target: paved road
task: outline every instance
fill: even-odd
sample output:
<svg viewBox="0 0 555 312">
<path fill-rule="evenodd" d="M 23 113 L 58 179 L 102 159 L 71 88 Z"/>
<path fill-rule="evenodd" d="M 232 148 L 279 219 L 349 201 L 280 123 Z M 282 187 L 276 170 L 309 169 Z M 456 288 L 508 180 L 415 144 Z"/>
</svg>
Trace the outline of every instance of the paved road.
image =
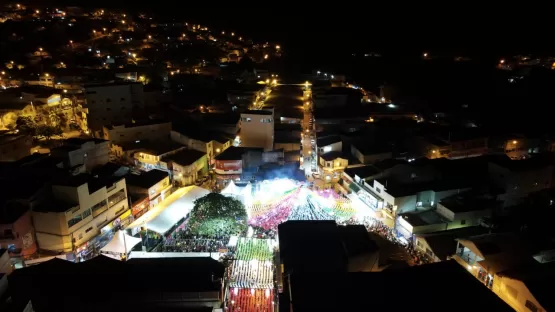
<svg viewBox="0 0 555 312">
<path fill-rule="evenodd" d="M 304 85 L 278 85 L 270 94 L 265 101 L 265 105 L 274 107 L 276 118 L 276 122 L 280 122 L 280 118 L 294 117 L 300 120 L 303 134 L 302 138 L 302 154 L 303 158 L 302 167 L 310 178 L 312 174 L 312 157 L 315 155 L 311 141 L 311 136 L 315 136 L 313 127 L 310 127 L 310 121 L 312 117 L 311 108 L 312 102 L 310 97 L 306 98 L 303 94 Z"/>
</svg>

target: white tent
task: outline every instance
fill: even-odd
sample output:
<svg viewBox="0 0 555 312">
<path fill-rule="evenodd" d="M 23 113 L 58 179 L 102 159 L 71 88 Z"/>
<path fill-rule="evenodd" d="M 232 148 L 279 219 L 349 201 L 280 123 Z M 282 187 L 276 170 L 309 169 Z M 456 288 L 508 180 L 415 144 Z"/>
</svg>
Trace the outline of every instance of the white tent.
<svg viewBox="0 0 555 312">
<path fill-rule="evenodd" d="M 147 229 L 162 235 L 166 234 L 178 221 L 186 217 L 187 214 L 193 209 L 195 200 L 205 196 L 210 193 L 208 190 L 195 186 L 190 186 L 187 192 L 170 204 L 153 219 L 145 223 Z"/>
<path fill-rule="evenodd" d="M 126 254 L 130 252 L 137 244 L 141 243 L 141 239 L 126 234 L 120 229 L 114 236 L 112 240 L 105 246 L 101 250 L 101 252 L 107 252 L 121 254 Z"/>
<path fill-rule="evenodd" d="M 240 188 L 236 186 L 234 182 L 232 180 L 221 192 L 222 195 L 239 195 L 240 193 Z"/>
<path fill-rule="evenodd" d="M 249 181 L 247 185 L 241 190 L 241 195 L 246 196 L 252 196 L 252 183 Z"/>
</svg>

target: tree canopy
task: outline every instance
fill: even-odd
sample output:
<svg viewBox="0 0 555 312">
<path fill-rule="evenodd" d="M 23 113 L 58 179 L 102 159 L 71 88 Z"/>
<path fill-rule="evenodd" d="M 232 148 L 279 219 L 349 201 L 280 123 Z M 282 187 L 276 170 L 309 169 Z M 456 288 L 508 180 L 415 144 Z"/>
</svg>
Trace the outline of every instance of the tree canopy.
<svg viewBox="0 0 555 312">
<path fill-rule="evenodd" d="M 202 235 L 217 236 L 221 235 L 238 234 L 246 230 L 247 226 L 247 214 L 244 206 L 239 200 L 216 193 L 211 193 L 194 201 L 194 209 L 190 212 L 189 225 L 191 232 Z"/>
</svg>

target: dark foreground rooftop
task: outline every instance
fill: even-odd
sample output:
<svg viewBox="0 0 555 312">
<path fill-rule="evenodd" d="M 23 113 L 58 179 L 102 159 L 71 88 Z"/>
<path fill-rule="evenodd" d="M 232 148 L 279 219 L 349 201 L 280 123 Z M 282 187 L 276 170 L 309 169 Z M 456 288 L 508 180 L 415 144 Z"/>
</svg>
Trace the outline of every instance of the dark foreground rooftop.
<svg viewBox="0 0 555 312">
<path fill-rule="evenodd" d="M 182 311 L 204 311 L 202 310 L 188 310 L 187 307 L 199 307 L 199 302 L 206 302 L 200 306 L 207 306 L 210 302 L 219 300 L 218 295 L 221 288 L 219 280 L 223 277 L 224 267 L 220 262 L 208 257 L 133 259 L 123 262 L 103 256 L 99 256 L 82 263 L 75 263 L 55 258 L 38 265 L 18 270 L 8 276 L 15 306 L 25 305 L 31 299 L 35 312 L 50 311 L 169 311 L 171 307 L 180 307 Z M 79 287 L 67 287 L 78 281 Z"/>
<path fill-rule="evenodd" d="M 513 311 L 510 307 L 457 263 L 453 260 L 443 262 L 401 269 L 394 269 L 373 273 L 335 273 L 329 272 L 311 273 L 299 272 L 291 275 L 291 311 L 299 312 L 312 311 L 472 311 Z"/>
</svg>

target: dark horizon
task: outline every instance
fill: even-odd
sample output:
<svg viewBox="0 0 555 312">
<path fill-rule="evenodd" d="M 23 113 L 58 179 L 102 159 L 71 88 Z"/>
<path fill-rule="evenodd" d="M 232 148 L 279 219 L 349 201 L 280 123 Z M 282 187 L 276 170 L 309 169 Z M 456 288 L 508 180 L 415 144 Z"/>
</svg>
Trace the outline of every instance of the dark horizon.
<svg viewBox="0 0 555 312">
<path fill-rule="evenodd" d="M 362 8 L 355 5 L 344 7 L 321 7 L 294 3 L 263 6 L 259 3 L 250 5 L 221 7 L 200 3 L 190 7 L 178 2 L 160 1 L 153 3 L 133 3 L 132 7 L 122 0 L 107 1 L 103 0 L 92 2 L 80 0 L 59 0 L 50 5 L 76 6 L 120 9 L 124 11 L 151 12 L 161 16 L 197 23 L 221 30 L 234 31 L 259 41 L 279 42 L 285 50 L 302 58 L 317 57 L 316 52 L 323 56 L 342 56 L 357 53 L 377 52 L 395 57 L 420 56 L 423 51 L 439 56 L 460 56 L 484 59 L 506 57 L 517 54 L 531 54 L 545 56 L 555 52 L 555 47 L 549 42 L 550 28 L 544 25 L 549 20 L 544 20 L 539 16 L 520 16 L 516 19 L 501 8 L 493 13 L 479 10 L 468 12 L 460 8 L 442 12 L 436 8 L 420 8 L 413 10 L 397 10 L 373 8 Z M 27 3 L 44 6 L 42 1 L 21 1 Z"/>
</svg>

